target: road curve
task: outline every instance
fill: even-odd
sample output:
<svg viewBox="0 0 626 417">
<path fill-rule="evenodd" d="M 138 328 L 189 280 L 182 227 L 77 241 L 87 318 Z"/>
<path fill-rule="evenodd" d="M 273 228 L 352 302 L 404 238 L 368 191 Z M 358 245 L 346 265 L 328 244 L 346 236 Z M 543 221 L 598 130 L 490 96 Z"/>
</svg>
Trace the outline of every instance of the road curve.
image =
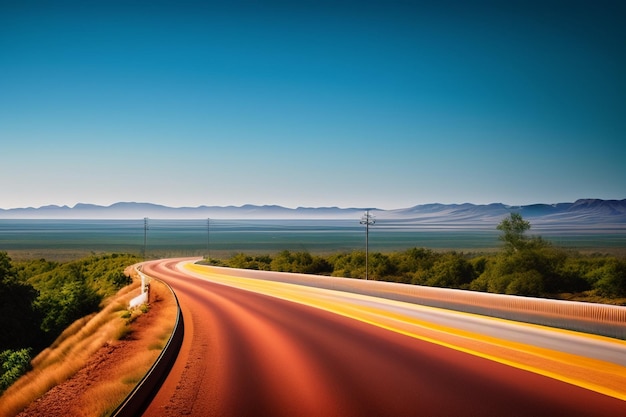
<svg viewBox="0 0 626 417">
<path fill-rule="evenodd" d="M 624 416 L 626 402 L 597 392 L 403 334 L 317 308 L 209 281 L 178 267 L 179 259 L 144 263 L 143 272 L 164 280 L 174 289 L 181 305 L 185 326 L 185 338 L 178 357 L 168 377 L 144 415 L 149 416 L 454 416 Z"/>
</svg>

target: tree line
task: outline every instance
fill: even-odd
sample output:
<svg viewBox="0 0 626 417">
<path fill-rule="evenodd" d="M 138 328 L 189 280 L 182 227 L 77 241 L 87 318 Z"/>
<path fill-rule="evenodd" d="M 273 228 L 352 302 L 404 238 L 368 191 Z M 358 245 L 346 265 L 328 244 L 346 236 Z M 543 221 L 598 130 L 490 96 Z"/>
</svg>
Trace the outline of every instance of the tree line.
<svg viewBox="0 0 626 417">
<path fill-rule="evenodd" d="M 626 296 L 626 258 L 602 254 L 584 254 L 558 247 L 538 236 L 530 236 L 526 233 L 532 226 L 518 213 L 512 213 L 497 226 L 503 246 L 499 252 L 488 254 L 471 254 L 455 251 L 439 252 L 424 248 L 412 248 L 401 252 L 387 253 L 376 252 L 368 254 L 369 275 L 372 279 L 412 284 L 526 296 L 548 297 L 553 298 L 565 293 L 583 293 L 605 299 L 618 299 Z M 268 255 L 254 256 L 239 253 L 226 260 L 210 260 L 214 264 L 237 268 L 267 270 L 357 278 L 365 277 L 365 251 L 357 251 L 321 256 L 302 251 L 296 252 L 285 250 L 273 256 Z"/>
<path fill-rule="evenodd" d="M 0 362 L 2 366 L 0 373 L 0 392 L 7 388 L 13 381 L 28 369 L 31 358 L 53 342 L 67 326 L 76 320 L 92 313 L 99 311 L 101 303 L 105 298 L 116 293 L 118 289 L 131 283 L 131 279 L 124 274 L 125 267 L 140 261 L 136 256 L 115 254 L 88 257 L 80 260 L 64 263 L 53 262 L 42 259 L 18 262 L 13 262 L 6 252 L 0 252 L 0 330 Z"/>
</svg>

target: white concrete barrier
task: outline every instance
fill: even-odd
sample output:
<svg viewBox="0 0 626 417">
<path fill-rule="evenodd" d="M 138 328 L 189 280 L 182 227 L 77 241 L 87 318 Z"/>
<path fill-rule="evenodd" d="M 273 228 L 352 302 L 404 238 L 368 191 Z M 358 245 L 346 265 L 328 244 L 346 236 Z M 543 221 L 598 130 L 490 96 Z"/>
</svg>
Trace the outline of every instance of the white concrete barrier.
<svg viewBox="0 0 626 417">
<path fill-rule="evenodd" d="M 130 300 L 129 305 L 129 309 L 135 308 L 141 305 L 146 304 L 147 304 L 148 300 L 148 292 L 142 292 L 141 294 L 134 298 Z"/>
</svg>

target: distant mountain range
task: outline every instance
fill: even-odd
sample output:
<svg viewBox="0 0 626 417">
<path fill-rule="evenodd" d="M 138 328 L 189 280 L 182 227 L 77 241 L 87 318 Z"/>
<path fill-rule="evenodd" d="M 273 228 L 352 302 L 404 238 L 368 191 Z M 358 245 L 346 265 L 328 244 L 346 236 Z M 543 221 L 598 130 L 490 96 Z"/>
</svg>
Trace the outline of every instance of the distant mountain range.
<svg viewBox="0 0 626 417">
<path fill-rule="evenodd" d="M 409 225 L 438 228 L 453 227 L 480 227 L 491 228 L 512 212 L 519 212 L 523 217 L 531 222 L 533 229 L 545 227 L 587 227 L 609 229 L 626 229 L 626 200 L 580 199 L 573 203 L 539 204 L 512 206 L 496 203 L 486 205 L 464 204 L 425 204 L 396 210 L 369 209 L 379 223 L 383 223 L 391 227 Z M 0 209 L 0 219 L 134 219 L 146 217 L 156 219 L 199 219 L 204 218 L 225 219 L 360 219 L 366 208 L 310 207 L 300 207 L 293 209 L 275 205 L 267 205 L 172 207 L 148 203 L 121 202 L 106 206 L 87 204 L 77 204 L 73 207 L 52 205 L 33 208 Z"/>
</svg>

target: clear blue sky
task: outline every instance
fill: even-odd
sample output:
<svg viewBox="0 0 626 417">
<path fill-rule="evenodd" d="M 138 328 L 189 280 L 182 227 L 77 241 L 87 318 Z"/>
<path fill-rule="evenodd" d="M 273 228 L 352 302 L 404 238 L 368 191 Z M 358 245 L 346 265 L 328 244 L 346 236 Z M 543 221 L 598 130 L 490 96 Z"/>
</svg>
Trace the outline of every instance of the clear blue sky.
<svg viewBox="0 0 626 417">
<path fill-rule="evenodd" d="M 317 206 L 400 208 L 427 203 L 523 204 L 567 202 L 582 198 L 626 199 L 626 4 L 622 1 L 454 1 L 432 2 L 313 1 L 223 2 L 137 1 L 32 2 L 0 1 L 0 208 L 87 203 L 107 205 L 120 201 L 141 201 L 173 206 L 275 204 L 288 207 Z"/>
</svg>

